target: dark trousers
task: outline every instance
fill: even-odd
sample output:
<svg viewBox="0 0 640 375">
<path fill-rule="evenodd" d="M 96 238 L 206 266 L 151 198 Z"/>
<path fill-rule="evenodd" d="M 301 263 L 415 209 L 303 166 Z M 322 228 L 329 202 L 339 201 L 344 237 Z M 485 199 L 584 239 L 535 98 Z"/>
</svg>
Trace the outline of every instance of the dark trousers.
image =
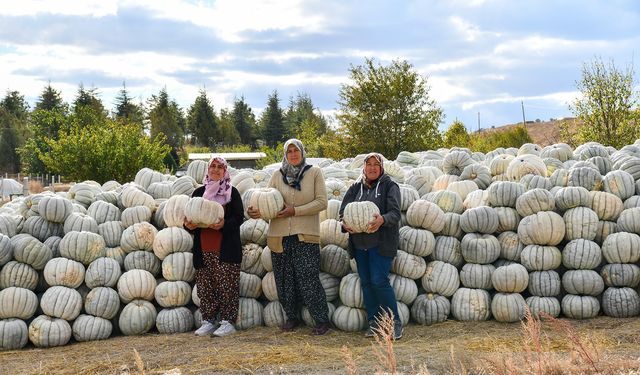
<svg viewBox="0 0 640 375">
<path fill-rule="evenodd" d="M 317 324 L 328 323 L 328 309 L 325 292 L 319 278 L 320 266 L 320 246 L 316 244 L 299 241 L 298 235 L 283 237 L 283 253 L 272 252 L 272 264 L 279 300 L 283 307 L 288 319 L 298 319 L 298 310 L 300 302 L 307 306 L 312 317 Z"/>
</svg>

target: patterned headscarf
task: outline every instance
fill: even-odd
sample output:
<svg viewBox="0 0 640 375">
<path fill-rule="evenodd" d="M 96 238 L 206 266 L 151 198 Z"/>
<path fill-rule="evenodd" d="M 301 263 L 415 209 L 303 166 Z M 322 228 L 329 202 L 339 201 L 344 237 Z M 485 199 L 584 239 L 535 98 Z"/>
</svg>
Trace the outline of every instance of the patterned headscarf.
<svg viewBox="0 0 640 375">
<path fill-rule="evenodd" d="M 286 141 L 284 145 L 284 155 L 280 171 L 282 173 L 284 182 L 297 190 L 301 190 L 300 185 L 300 181 L 302 180 L 304 173 L 310 166 L 306 164 L 306 153 L 302 142 L 297 139 L 293 138 Z M 294 145 L 301 153 L 302 160 L 299 164 L 295 166 L 289 163 L 287 159 L 287 152 L 289 145 Z"/>
<path fill-rule="evenodd" d="M 231 199 L 232 189 L 230 175 L 228 169 L 228 163 L 223 157 L 215 156 L 208 162 L 208 169 L 214 161 L 216 161 L 224 166 L 224 175 L 222 179 L 215 181 L 210 179 L 207 171 L 203 180 L 205 190 L 203 194 L 203 198 L 211 201 L 215 201 L 223 205 L 227 204 Z"/>
<path fill-rule="evenodd" d="M 381 172 L 379 177 L 378 178 L 378 179 L 384 175 L 384 160 L 382 155 L 378 153 L 373 152 L 366 155 L 363 161 L 362 180 L 363 183 L 365 183 L 370 186 L 376 180 L 372 181 L 368 181 L 365 171 L 367 161 L 372 157 L 376 159 L 380 164 L 381 168 Z"/>
</svg>

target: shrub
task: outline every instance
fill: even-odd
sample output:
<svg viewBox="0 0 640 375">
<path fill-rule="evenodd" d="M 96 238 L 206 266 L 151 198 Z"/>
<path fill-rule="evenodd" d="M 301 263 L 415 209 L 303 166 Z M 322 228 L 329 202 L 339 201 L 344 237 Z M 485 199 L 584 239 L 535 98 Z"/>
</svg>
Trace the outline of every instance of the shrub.
<svg viewBox="0 0 640 375">
<path fill-rule="evenodd" d="M 138 171 L 144 167 L 159 170 L 163 170 L 163 160 L 171 150 L 170 146 L 165 145 L 165 137 L 161 134 L 152 141 L 144 132 L 141 126 L 133 124 L 122 124 L 109 120 L 103 125 L 92 125 L 84 127 L 73 126 L 69 129 L 60 132 L 57 141 L 48 137 L 45 141 L 50 149 L 49 153 L 39 152 L 38 157 L 52 173 L 60 174 L 69 179 L 80 181 L 85 180 L 94 180 L 101 183 L 110 180 L 117 180 L 121 182 L 132 181 Z"/>
</svg>

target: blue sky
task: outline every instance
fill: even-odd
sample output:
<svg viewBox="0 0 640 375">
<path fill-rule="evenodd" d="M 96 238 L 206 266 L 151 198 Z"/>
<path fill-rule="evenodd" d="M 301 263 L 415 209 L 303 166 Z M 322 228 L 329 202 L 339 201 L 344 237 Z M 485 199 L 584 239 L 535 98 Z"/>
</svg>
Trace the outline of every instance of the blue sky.
<svg viewBox="0 0 640 375">
<path fill-rule="evenodd" d="M 290 98 L 300 92 L 309 94 L 317 107 L 328 116 L 335 115 L 340 85 L 349 83 L 349 66 L 362 64 L 367 56 L 385 65 L 395 59 L 406 59 L 429 81 L 432 96 L 447 115 L 442 130 L 457 118 L 471 129 L 477 129 L 478 113 L 483 128 L 522 121 L 521 100 L 528 120 L 572 116 L 567 104 L 578 96 L 575 86 L 584 63 L 598 56 L 623 68 L 631 64 L 640 48 L 640 2 L 634 0 L 582 1 L 466 0 L 433 1 L 257 0 L 192 1 L 178 0 L 57 0 L 0 0 L 0 89 L 20 91 L 32 105 L 48 81 L 63 94 L 65 100 L 72 101 L 81 81 L 85 87 L 96 87 L 107 108 L 113 108 L 113 99 L 125 80 L 131 96 L 145 100 L 163 88 L 185 109 L 192 104 L 199 90 L 205 88 L 217 111 L 231 105 L 235 97 L 244 96 L 258 116 L 272 90 L 278 90 L 284 108 Z"/>
</svg>

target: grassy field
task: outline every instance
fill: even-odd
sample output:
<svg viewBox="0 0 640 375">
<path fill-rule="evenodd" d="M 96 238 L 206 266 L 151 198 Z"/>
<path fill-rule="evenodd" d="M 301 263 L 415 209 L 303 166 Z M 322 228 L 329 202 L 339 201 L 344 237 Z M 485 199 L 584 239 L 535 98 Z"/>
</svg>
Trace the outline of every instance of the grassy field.
<svg viewBox="0 0 640 375">
<path fill-rule="evenodd" d="M 408 325 L 403 339 L 394 343 L 380 336 L 377 340 L 364 338 L 362 332 L 352 333 L 333 331 L 322 337 L 311 336 L 309 327 L 290 333 L 281 333 L 278 329 L 265 327 L 250 329 L 225 338 L 197 337 L 190 333 L 171 335 L 150 334 L 134 337 L 117 336 L 101 342 L 73 343 L 63 347 L 44 349 L 30 347 L 17 351 L 0 352 L 0 374 L 300 374 L 367 374 L 376 373 L 439 374 L 640 374 L 640 318 L 618 319 L 600 317 L 585 321 L 556 320 L 539 322 L 531 319 L 529 323 L 467 322 L 449 321 L 433 326 Z"/>
</svg>

